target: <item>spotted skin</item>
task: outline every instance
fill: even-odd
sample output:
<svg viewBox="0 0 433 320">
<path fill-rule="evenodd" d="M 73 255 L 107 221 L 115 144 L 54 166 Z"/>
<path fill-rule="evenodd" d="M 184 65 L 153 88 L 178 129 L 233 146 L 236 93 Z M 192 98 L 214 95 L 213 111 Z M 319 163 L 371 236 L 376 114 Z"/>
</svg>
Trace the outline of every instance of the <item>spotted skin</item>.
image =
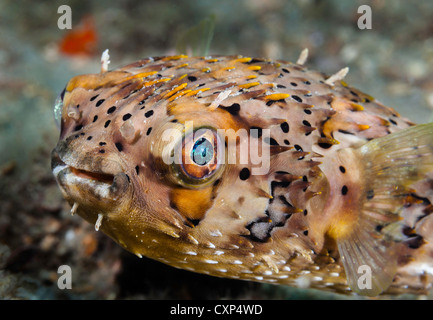
<svg viewBox="0 0 433 320">
<path fill-rule="evenodd" d="M 293 63 L 237 56 L 190 57 L 180 56 L 148 58 L 111 71 L 74 77 L 67 85 L 62 100 L 61 131 L 58 144 L 53 152 L 53 171 L 65 198 L 80 216 L 99 228 L 126 249 L 140 256 L 146 256 L 179 268 L 215 276 L 315 288 L 350 294 L 353 288 L 349 287 L 341 255 L 344 246 L 339 239 L 348 239 L 358 222 L 357 208 L 377 196 L 362 183 L 362 160 L 353 152 L 344 157 L 336 157 L 338 151 L 356 148 L 376 139 L 412 127 L 412 123 L 370 96 L 338 80 L 332 85 L 326 83 L 327 75 Z M 174 168 L 162 162 L 164 147 L 169 143 L 162 138 L 167 129 L 179 129 L 185 133 L 188 121 L 193 121 L 195 128 L 247 130 L 248 136 L 239 138 L 239 142 L 259 141 L 270 146 L 269 171 L 264 174 L 253 175 L 255 165 L 250 158 L 246 163 L 226 164 L 205 183 L 186 183 Z M 416 263 L 431 265 L 431 248 L 426 244 L 431 223 L 431 188 L 426 180 L 419 179 L 419 188 L 407 192 L 406 203 L 399 203 L 408 237 L 397 243 L 399 249 L 398 268 L 392 275 L 392 283 L 385 286 L 386 293 L 425 293 L 430 286 L 431 276 Z M 378 235 L 383 224 L 371 226 Z M 240 156 L 239 148 L 234 152 Z"/>
</svg>

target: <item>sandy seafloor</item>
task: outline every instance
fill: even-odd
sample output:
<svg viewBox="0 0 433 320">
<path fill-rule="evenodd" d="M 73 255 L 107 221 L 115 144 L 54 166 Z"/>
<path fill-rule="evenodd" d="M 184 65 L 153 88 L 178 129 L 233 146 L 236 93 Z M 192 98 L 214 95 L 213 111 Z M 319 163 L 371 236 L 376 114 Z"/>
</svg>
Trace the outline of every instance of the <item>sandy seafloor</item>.
<svg viewBox="0 0 433 320">
<path fill-rule="evenodd" d="M 175 269 L 145 258 L 141 259 L 123 250 L 107 237 L 77 216 L 69 216 L 70 207 L 62 198 L 50 171 L 50 152 L 59 137 L 52 115 L 53 101 L 70 78 L 76 74 L 100 72 L 100 54 L 105 48 L 110 48 L 111 68 L 145 57 L 176 53 L 176 44 L 183 33 L 211 14 L 216 16 L 215 30 L 209 54 L 239 54 L 295 61 L 303 48 L 309 48 L 308 67 L 332 74 L 346 66 L 351 67 L 346 82 L 394 108 L 403 116 L 419 123 L 432 121 L 433 101 L 433 1 L 375 0 L 366 1 L 270 0 L 132 1 L 23 1 L 1 0 L 0 5 L 0 299 L 323 299 L 339 299 L 345 296 L 308 289 L 302 289 L 215 278 Z M 94 19 L 99 38 L 96 54 L 89 57 L 65 56 L 58 52 L 58 44 L 67 32 L 57 28 L 57 7 L 67 3 L 72 9 L 73 29 L 84 15 L 90 15 Z M 57 286 L 57 268 L 64 264 L 71 266 L 73 273 L 73 289 L 60 291 Z M 372 7 L 372 30 L 360 30 L 357 26 L 357 9 L 362 3 Z M 432 296 L 404 296 L 399 298 L 428 298 Z"/>
</svg>

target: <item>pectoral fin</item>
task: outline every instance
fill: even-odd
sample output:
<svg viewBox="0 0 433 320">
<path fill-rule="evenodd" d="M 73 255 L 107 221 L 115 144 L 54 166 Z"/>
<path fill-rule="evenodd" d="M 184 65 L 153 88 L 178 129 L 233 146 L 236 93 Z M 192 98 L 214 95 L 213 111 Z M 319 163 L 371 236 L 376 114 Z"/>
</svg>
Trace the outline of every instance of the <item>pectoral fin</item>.
<svg viewBox="0 0 433 320">
<path fill-rule="evenodd" d="M 402 221 L 401 213 L 406 200 L 411 193 L 416 192 L 410 186 L 414 183 L 426 177 L 427 173 L 433 171 L 433 124 L 425 124 L 412 127 L 387 136 L 375 139 L 354 150 L 353 155 L 360 160 L 358 162 L 360 177 L 362 184 L 350 213 L 341 217 L 350 216 L 350 228 L 343 228 L 344 221 L 340 219 L 333 227 L 333 232 L 345 270 L 348 283 L 353 291 L 363 295 L 375 296 L 387 289 L 392 282 L 397 270 L 398 247 L 405 236 L 401 233 Z"/>
</svg>

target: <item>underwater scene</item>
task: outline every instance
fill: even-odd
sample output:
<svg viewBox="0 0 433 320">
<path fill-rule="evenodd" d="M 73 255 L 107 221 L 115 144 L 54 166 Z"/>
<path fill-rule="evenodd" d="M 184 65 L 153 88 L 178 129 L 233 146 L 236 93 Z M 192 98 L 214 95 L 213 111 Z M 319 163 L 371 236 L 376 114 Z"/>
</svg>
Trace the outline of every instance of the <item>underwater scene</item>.
<svg viewBox="0 0 433 320">
<path fill-rule="evenodd" d="M 433 134 L 433 66 L 433 1 L 389 0 L 343 1 L 331 0 L 189 0 L 55 1 L 1 0 L 0 13 L 0 300 L 65 300 L 197 300 L 433 299 Z"/>
</svg>

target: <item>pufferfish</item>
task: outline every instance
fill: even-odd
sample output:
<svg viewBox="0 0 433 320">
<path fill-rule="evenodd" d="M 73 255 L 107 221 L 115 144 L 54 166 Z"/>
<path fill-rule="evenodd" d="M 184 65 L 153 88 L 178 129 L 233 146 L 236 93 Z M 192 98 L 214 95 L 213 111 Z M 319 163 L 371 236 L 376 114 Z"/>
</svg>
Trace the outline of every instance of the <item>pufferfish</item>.
<svg viewBox="0 0 433 320">
<path fill-rule="evenodd" d="M 341 293 L 367 295 L 409 293 L 426 294 L 433 282 L 433 124 L 416 125 L 369 95 L 347 85 L 343 80 L 348 68 L 330 76 L 304 67 L 307 52 L 303 51 L 297 63 L 242 56 L 220 56 L 190 57 L 183 55 L 148 58 L 108 71 L 108 52 L 103 53 L 101 73 L 73 77 L 56 101 L 56 111 L 60 120 L 60 138 L 52 154 L 52 169 L 63 195 L 76 213 L 138 257 L 145 256 L 178 268 L 214 276 L 327 290 Z"/>
</svg>

